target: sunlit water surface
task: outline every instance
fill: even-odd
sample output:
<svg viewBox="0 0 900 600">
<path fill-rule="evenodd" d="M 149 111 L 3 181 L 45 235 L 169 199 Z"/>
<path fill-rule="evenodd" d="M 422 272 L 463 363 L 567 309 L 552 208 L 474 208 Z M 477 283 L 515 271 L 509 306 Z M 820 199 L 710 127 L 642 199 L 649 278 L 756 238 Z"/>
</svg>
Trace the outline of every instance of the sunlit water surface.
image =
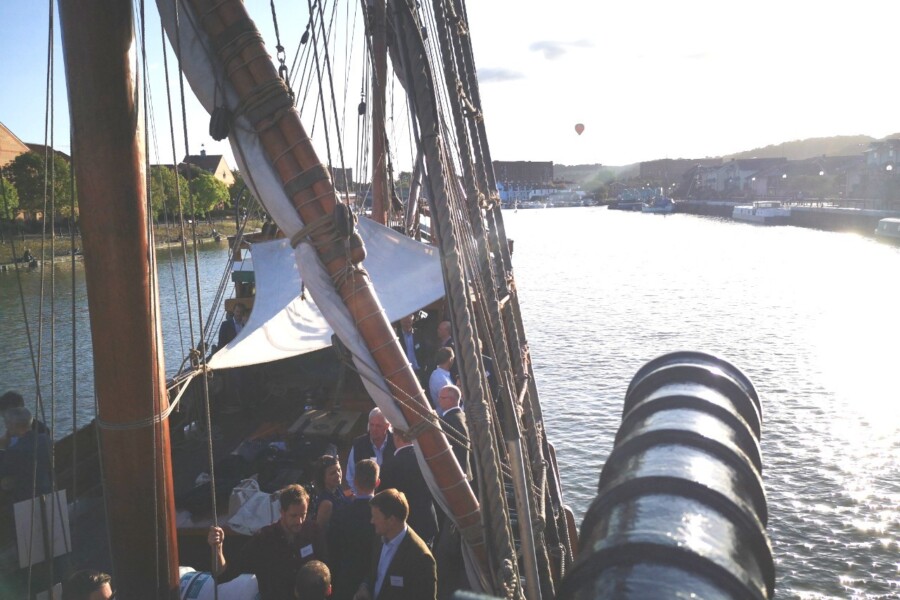
<svg viewBox="0 0 900 600">
<path fill-rule="evenodd" d="M 521 303 L 549 434 L 557 450 L 566 497 L 579 521 L 594 495 L 601 466 L 611 450 L 629 380 L 640 366 L 659 354 L 680 349 L 701 350 L 725 356 L 752 378 L 762 398 L 764 414 L 762 448 L 779 598 L 900 598 L 900 389 L 896 378 L 900 357 L 900 249 L 857 236 L 784 227 L 765 228 L 685 215 L 646 215 L 589 208 L 504 212 L 508 233 L 516 241 L 514 259 Z M 56 397 L 58 431 L 72 430 L 71 276 L 66 265 L 56 269 L 56 380 L 53 386 L 47 357 L 41 366 L 43 395 Z M 0 334 L 7 341 L 0 369 L 0 389 L 34 390 L 34 377 L 15 275 L 0 272 Z M 191 336 L 184 315 L 197 313 L 196 301 L 187 307 L 181 258 L 158 252 L 167 368 L 176 369 Z M 78 420 L 83 425 L 93 412 L 88 320 L 81 265 L 76 268 L 76 356 Z M 199 259 L 205 315 L 222 273 L 226 250 L 220 245 L 204 247 Z M 35 272 L 22 277 L 24 293 L 34 314 L 41 277 Z M 49 357 L 49 318 L 43 318 L 44 352 Z M 37 338 L 38 316 L 29 313 L 31 339 Z"/>
<path fill-rule="evenodd" d="M 504 212 L 509 236 L 516 240 L 514 264 L 548 432 L 557 449 L 567 498 L 579 521 L 595 493 L 600 468 L 611 450 L 628 382 L 640 366 L 661 353 L 685 349 L 700 350 L 725 356 L 752 378 L 762 399 L 764 477 L 769 505 L 769 532 L 776 558 L 778 598 L 900 598 L 900 385 L 900 249 L 857 236 L 787 227 L 760 227 L 680 214 L 665 216 L 585 208 Z"/>
</svg>

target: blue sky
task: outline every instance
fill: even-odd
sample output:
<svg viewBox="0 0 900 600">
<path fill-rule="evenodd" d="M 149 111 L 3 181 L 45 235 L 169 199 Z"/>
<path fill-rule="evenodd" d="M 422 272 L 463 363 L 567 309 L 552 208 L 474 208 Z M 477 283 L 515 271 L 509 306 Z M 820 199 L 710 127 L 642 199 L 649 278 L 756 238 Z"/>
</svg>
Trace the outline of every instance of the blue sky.
<svg viewBox="0 0 900 600">
<path fill-rule="evenodd" d="M 900 131 L 895 32 L 900 4 L 867 0 L 825 3 L 806 0 L 759 0 L 753 4 L 717 1 L 597 0 L 482 0 L 469 3 L 468 11 L 492 156 L 501 160 L 550 160 L 562 164 L 597 163 L 616 165 L 651 159 L 718 155 L 808 137 L 863 134 L 879 137 Z M 27 143 L 44 141 L 47 4 L 20 0 L 0 1 L 0 76 L 6 85 L 0 97 L 0 120 Z M 291 55 L 304 26 L 307 2 L 276 2 L 282 39 Z M 69 148 L 63 64 L 57 43 L 54 123 L 56 146 Z M 189 102 L 188 133 L 192 153 L 203 144 L 209 152 L 231 154 L 228 148 L 207 138 L 207 121 L 194 102 Z M 168 161 L 171 153 L 164 95 L 154 91 L 159 160 Z M 148 20 L 151 83 L 162 90 L 162 59 L 155 13 Z M 269 0 L 245 1 L 271 48 L 274 44 Z M 581 137 L 574 132 L 576 122 L 586 125 Z M 356 105 L 358 93 L 352 91 L 347 104 Z M 176 123 L 176 138 L 181 140 L 181 125 Z"/>
</svg>

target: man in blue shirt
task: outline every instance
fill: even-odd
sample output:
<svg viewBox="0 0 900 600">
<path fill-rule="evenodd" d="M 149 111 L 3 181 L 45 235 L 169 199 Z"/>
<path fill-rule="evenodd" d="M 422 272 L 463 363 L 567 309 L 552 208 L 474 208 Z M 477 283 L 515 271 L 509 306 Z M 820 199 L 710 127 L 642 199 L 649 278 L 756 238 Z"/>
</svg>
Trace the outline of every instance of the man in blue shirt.
<svg viewBox="0 0 900 600">
<path fill-rule="evenodd" d="M 361 585 L 353 600 L 436 600 L 436 570 L 434 558 L 427 546 L 414 530 L 407 526 L 408 505 L 404 494 L 394 489 L 388 489 L 375 495 L 370 502 L 372 524 L 381 541 L 375 555 L 374 567 L 367 582 Z"/>
</svg>

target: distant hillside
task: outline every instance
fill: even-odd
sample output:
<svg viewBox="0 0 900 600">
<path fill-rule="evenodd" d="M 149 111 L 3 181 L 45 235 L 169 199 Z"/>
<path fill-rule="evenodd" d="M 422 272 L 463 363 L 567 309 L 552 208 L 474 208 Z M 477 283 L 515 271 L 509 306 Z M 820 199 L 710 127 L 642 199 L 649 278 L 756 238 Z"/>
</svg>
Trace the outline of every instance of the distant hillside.
<svg viewBox="0 0 900 600">
<path fill-rule="evenodd" d="M 862 154 L 868 147 L 871 142 L 880 140 L 863 134 L 854 136 L 837 136 L 796 140 L 722 156 L 723 160 L 754 158 L 777 158 L 784 157 L 790 160 L 803 160 L 815 157 L 828 156 L 849 156 Z M 626 179 L 639 176 L 640 170 L 640 163 L 619 166 L 595 164 L 572 165 L 554 164 L 554 180 L 572 182 L 586 189 L 592 189 L 614 179 Z M 899 132 L 880 139 L 900 139 Z"/>
<path fill-rule="evenodd" d="M 876 138 L 862 135 L 854 136 L 836 136 L 820 138 L 811 138 L 786 142 L 724 156 L 723 159 L 768 158 L 785 157 L 790 160 L 803 160 L 824 155 L 831 156 L 845 156 L 861 154 Z"/>
</svg>

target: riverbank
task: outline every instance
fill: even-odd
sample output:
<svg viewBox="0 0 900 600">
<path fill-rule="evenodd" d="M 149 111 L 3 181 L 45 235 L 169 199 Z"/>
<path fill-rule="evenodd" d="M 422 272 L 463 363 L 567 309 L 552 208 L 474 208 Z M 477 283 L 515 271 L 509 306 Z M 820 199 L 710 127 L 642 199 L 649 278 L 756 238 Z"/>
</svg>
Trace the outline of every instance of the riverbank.
<svg viewBox="0 0 900 600">
<path fill-rule="evenodd" d="M 896 211 L 864 208 L 843 207 L 812 202 L 785 203 L 785 207 L 790 209 L 791 215 L 787 219 L 786 224 L 805 228 L 836 232 L 847 231 L 874 238 L 874 231 L 880 219 L 891 217 L 900 217 L 900 212 Z M 732 201 L 698 200 L 679 200 L 676 204 L 676 212 L 689 214 L 732 218 L 734 207 L 740 204 L 748 204 L 748 201 L 736 202 Z"/>
<path fill-rule="evenodd" d="M 57 262 L 70 260 L 74 248 L 76 259 L 80 260 L 82 246 L 80 234 L 76 234 L 73 239 L 69 232 L 61 232 L 52 238 L 37 234 L 18 234 L 11 238 L 7 235 L 0 242 L 0 270 L 15 269 L 15 258 L 19 259 L 20 267 L 35 263 L 22 259 L 30 255 L 36 261 L 52 261 Z M 227 244 L 227 237 L 235 234 L 236 226 L 233 220 L 214 220 L 210 222 L 196 222 L 196 235 L 198 243 L 218 241 Z M 182 233 L 180 225 L 163 223 L 154 225 L 155 248 L 162 248 L 181 245 Z M 248 231 L 258 230 L 261 225 L 261 221 L 251 221 L 247 226 Z M 190 244 L 194 234 L 187 225 L 183 234 Z"/>
</svg>

